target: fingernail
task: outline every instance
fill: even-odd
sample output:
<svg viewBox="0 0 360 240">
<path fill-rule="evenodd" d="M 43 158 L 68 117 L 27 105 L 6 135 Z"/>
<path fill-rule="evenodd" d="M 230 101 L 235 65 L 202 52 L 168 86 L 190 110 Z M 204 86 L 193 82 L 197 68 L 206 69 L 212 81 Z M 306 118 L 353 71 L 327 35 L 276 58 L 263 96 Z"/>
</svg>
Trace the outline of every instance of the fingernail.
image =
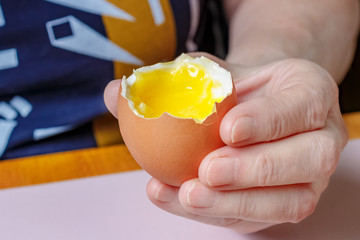
<svg viewBox="0 0 360 240">
<path fill-rule="evenodd" d="M 232 129 L 231 138 L 232 143 L 235 143 L 246 140 L 250 138 L 253 132 L 254 126 L 254 119 L 251 117 L 241 117 L 237 119 Z"/>
<path fill-rule="evenodd" d="M 208 167 L 206 171 L 206 180 L 208 185 L 211 186 L 217 186 L 228 185 L 234 183 L 236 178 L 236 164 L 235 159 L 231 158 L 216 158 L 218 159 L 214 159 L 210 162 Z"/>
<path fill-rule="evenodd" d="M 187 202 L 189 207 L 198 208 L 209 208 L 213 206 L 215 201 L 216 196 L 216 192 L 207 188 L 200 183 L 193 183 L 187 192 Z"/>
<path fill-rule="evenodd" d="M 160 182 L 159 181 L 159 185 L 155 195 L 154 198 L 159 201 L 164 202 L 170 202 L 174 200 L 177 194 L 177 192 L 175 189 Z"/>
</svg>

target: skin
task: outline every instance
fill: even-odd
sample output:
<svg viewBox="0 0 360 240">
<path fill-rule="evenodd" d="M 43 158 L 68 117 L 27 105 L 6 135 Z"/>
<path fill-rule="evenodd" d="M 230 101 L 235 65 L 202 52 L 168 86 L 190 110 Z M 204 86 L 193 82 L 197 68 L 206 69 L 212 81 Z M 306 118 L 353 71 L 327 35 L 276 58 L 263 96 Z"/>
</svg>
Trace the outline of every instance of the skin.
<svg viewBox="0 0 360 240">
<path fill-rule="evenodd" d="M 257 0 L 224 1 L 230 24 L 230 49 L 226 62 L 206 53 L 192 53 L 193 56 L 204 55 L 218 62 L 233 74 L 239 104 L 228 112 L 221 123 L 220 134 L 226 146 L 211 153 L 202 161 L 199 170 L 199 178 L 187 181 L 180 188 L 172 187 L 153 179 L 148 183 L 147 192 L 150 200 L 159 207 L 171 213 L 205 223 L 228 227 L 242 233 L 255 232 L 276 224 L 288 222 L 297 223 L 309 216 L 314 210 L 336 167 L 340 154 L 348 140 L 347 131 L 339 109 L 337 83 L 341 82 L 351 63 L 356 45 L 356 39 L 359 29 L 359 2 L 354 0 L 279 0 L 273 1 Z M 105 89 L 105 102 L 109 110 L 116 116 L 117 97 L 120 81 L 115 79 Z"/>
</svg>

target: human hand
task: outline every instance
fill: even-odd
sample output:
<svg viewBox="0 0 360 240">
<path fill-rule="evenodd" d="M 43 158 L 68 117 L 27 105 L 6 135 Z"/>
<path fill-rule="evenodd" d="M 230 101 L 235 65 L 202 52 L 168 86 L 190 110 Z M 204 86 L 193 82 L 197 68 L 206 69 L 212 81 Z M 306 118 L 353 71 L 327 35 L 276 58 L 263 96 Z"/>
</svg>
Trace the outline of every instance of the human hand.
<svg viewBox="0 0 360 240">
<path fill-rule="evenodd" d="M 201 54 L 216 61 L 231 71 L 234 79 L 239 104 L 229 111 L 221 123 L 220 132 L 222 139 L 227 146 L 210 153 L 202 162 L 199 169 L 199 178 L 187 181 L 179 188 L 169 186 L 154 179 L 150 180 L 147 189 L 148 196 L 155 205 L 171 213 L 205 223 L 229 227 L 243 233 L 254 232 L 276 224 L 287 222 L 299 222 L 311 214 L 314 210 L 322 193 L 328 185 L 329 179 L 336 168 L 340 153 L 348 141 L 347 131 L 340 112 L 338 101 L 338 91 L 336 83 L 326 71 L 314 63 L 304 60 L 292 59 L 275 62 L 264 66 L 251 68 L 228 64 L 208 54 Z"/>
</svg>

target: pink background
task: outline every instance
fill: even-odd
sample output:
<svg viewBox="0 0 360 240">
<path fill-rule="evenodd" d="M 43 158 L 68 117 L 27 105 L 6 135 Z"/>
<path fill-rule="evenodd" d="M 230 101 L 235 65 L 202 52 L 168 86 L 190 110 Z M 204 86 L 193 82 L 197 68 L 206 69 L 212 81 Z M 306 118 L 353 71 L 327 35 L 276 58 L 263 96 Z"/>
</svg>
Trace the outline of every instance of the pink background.
<svg viewBox="0 0 360 240">
<path fill-rule="evenodd" d="M 350 142 L 343 153 L 337 170 L 332 179 L 329 187 L 322 197 L 318 207 L 313 215 L 299 224 L 283 224 L 259 233 L 247 235 L 240 235 L 230 230 L 202 224 L 169 214 L 152 205 L 145 195 L 145 187 L 149 177 L 144 171 L 139 171 L 88 178 L 34 186 L 10 189 L 0 191 L 0 239 L 9 240 L 31 239 L 42 240 L 88 240 L 149 239 L 169 239 L 173 240 L 188 239 L 265 240 L 272 239 L 277 240 L 288 239 L 295 240 L 299 239 L 334 240 L 343 239 L 347 240 L 360 239 L 360 138 Z"/>
</svg>

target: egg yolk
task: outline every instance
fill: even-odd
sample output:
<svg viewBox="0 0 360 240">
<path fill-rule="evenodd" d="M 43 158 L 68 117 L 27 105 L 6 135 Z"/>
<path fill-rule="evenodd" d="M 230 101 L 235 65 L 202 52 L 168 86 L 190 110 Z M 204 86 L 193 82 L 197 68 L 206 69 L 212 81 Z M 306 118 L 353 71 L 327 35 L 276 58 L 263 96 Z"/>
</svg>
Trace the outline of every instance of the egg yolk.
<svg viewBox="0 0 360 240">
<path fill-rule="evenodd" d="M 204 66 L 199 64 L 184 62 L 175 66 L 170 63 L 165 63 L 162 68 L 154 69 L 144 72 L 135 72 L 136 80 L 130 89 L 130 97 L 134 104 L 135 109 L 142 115 L 147 118 L 157 118 L 166 112 L 176 117 L 187 118 L 191 118 L 203 121 L 212 113 L 213 113 L 215 102 L 220 102 L 226 97 L 220 94 L 222 86 L 220 82 L 214 80 L 208 75 Z"/>
</svg>

